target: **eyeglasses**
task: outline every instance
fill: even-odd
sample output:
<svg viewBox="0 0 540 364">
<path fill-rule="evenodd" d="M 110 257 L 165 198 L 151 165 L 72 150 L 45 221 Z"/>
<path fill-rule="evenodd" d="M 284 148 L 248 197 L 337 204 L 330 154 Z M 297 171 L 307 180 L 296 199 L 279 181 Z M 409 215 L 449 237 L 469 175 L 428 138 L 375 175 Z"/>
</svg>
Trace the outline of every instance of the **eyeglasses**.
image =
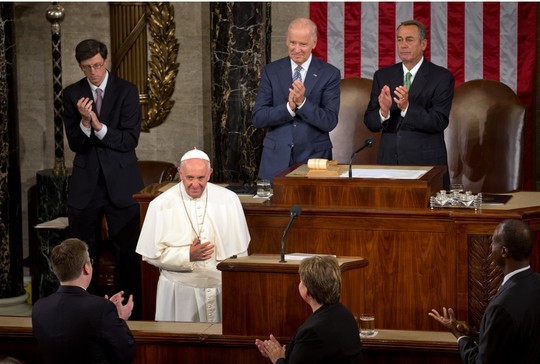
<svg viewBox="0 0 540 364">
<path fill-rule="evenodd" d="M 90 258 L 90 260 L 89 261 L 92 266 L 93 266 L 94 260 L 95 259 Z"/>
<path fill-rule="evenodd" d="M 87 72 L 91 70 L 91 69 L 95 70 L 99 70 L 103 67 L 104 63 L 103 61 L 102 63 L 98 63 L 91 65 L 80 65 L 80 68 L 85 72 Z"/>
</svg>

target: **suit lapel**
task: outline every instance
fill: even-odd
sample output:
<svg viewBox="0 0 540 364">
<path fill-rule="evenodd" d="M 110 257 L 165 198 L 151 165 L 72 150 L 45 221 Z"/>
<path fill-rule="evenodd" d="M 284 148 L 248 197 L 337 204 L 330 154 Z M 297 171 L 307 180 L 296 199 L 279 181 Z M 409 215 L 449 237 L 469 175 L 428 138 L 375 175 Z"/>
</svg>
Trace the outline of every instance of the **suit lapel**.
<svg viewBox="0 0 540 364">
<path fill-rule="evenodd" d="M 309 67 L 306 73 L 306 76 L 304 81 L 305 89 L 306 89 L 305 94 L 306 99 L 314 88 L 319 78 L 319 73 L 321 69 L 321 62 L 313 56 Z"/>
<path fill-rule="evenodd" d="M 497 297 L 501 294 L 507 289 L 512 286 L 518 281 L 531 274 L 532 270 L 530 268 L 526 270 L 516 274 L 507 280 L 504 284 L 504 285 L 500 286 L 497 292 L 493 298 Z"/>
<path fill-rule="evenodd" d="M 108 120 L 109 115 L 115 102 L 114 101 L 117 94 L 116 91 L 117 85 L 115 77 L 109 73 L 109 77 L 104 95 L 102 102 L 101 112 L 99 116 L 100 123 L 101 122 L 109 125 Z"/>
<path fill-rule="evenodd" d="M 416 75 L 409 91 L 409 99 L 412 101 L 416 99 L 420 95 L 422 90 L 424 90 L 426 83 L 427 85 L 429 74 L 429 63 L 425 58 Z"/>
</svg>

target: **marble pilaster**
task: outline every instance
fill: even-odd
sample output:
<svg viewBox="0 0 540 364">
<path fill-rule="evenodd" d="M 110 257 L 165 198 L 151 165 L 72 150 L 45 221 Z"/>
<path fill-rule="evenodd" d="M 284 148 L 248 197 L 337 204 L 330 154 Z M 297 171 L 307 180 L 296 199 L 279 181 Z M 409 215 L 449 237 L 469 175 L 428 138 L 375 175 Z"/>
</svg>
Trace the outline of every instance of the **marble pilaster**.
<svg viewBox="0 0 540 364">
<path fill-rule="evenodd" d="M 212 114 L 214 138 L 214 180 L 220 182 L 239 182 L 245 185 L 252 185 L 257 177 L 259 163 L 262 150 L 263 130 L 254 128 L 251 121 L 253 108 L 258 89 L 262 67 L 266 61 L 267 38 L 266 33 L 266 23 L 269 16 L 268 4 L 261 2 L 212 2 L 210 6 L 211 19 L 212 73 Z"/>
<path fill-rule="evenodd" d="M 58 174 L 52 169 L 37 171 L 38 204 L 37 209 L 37 222 L 40 223 L 54 219 L 61 216 L 67 216 L 67 203 L 68 189 L 70 174 Z M 56 291 L 59 285 L 59 283 L 53 271 L 50 256 L 52 249 L 67 237 L 67 231 L 60 229 L 38 229 L 37 236 L 38 236 L 37 263 L 38 271 L 34 273 L 33 294 L 34 301 L 41 297 L 47 296 Z"/>
<path fill-rule="evenodd" d="M 13 3 L 0 3 L 0 138 L 0 298 L 20 297 L 25 294 L 23 283 L 22 242 L 21 191 L 21 183 L 19 166 L 18 133 L 16 101 L 16 96 L 14 92 L 16 85 L 14 70 L 15 50 L 15 42 L 13 30 Z"/>
</svg>

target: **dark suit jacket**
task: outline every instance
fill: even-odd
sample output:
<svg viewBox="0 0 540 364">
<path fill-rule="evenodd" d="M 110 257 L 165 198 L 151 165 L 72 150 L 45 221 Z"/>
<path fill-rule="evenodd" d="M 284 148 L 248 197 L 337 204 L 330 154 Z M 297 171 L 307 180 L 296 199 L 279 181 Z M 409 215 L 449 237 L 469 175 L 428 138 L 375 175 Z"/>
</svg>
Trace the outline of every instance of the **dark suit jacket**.
<svg viewBox="0 0 540 364">
<path fill-rule="evenodd" d="M 446 69 L 424 60 L 416 75 L 409 91 L 409 106 L 405 117 L 401 118 L 401 111 L 393 100 L 390 111 L 390 119 L 381 124 L 379 112 L 378 97 L 384 85 L 388 85 L 393 99 L 395 87 L 403 85 L 404 76 L 402 62 L 375 72 L 369 105 L 364 116 L 364 122 L 369 129 L 374 132 L 382 131 L 381 141 L 378 151 L 378 163 L 385 165 L 447 165 L 447 153 L 444 138 L 444 131 L 449 122 L 449 117 L 454 91 L 454 76 Z"/>
<path fill-rule="evenodd" d="M 286 359 L 281 359 L 276 362 L 282 364 L 286 363 L 291 364 L 295 363 L 302 364 L 306 363 L 313 364 L 321 363 L 322 364 L 349 364 L 361 362 L 361 343 L 359 335 L 359 330 L 356 321 L 350 311 L 340 303 L 321 307 L 308 318 L 297 331 L 291 342 L 286 349 Z"/>
<path fill-rule="evenodd" d="M 529 269 L 512 277 L 502 286 L 497 294 L 490 302 L 482 319 L 479 334 L 479 341 L 478 345 L 470 338 L 460 338 L 459 343 L 459 348 L 462 359 L 466 363 L 516 363 L 525 364 L 540 363 L 540 275 Z"/>
<path fill-rule="evenodd" d="M 63 91 L 64 111 L 64 121 L 68 142 L 71 150 L 76 153 L 73 163 L 73 169 L 69 188 L 68 205 L 82 210 L 88 205 L 98 181 L 99 170 L 102 171 L 111 201 L 117 208 L 123 208 L 137 203 L 131 196 L 144 187 L 142 178 L 137 165 L 137 159 L 135 151 L 139 139 L 141 123 L 141 110 L 138 93 L 136 86 L 110 74 L 106 88 L 99 118 L 102 123 L 107 125 L 108 129 L 106 136 L 101 141 L 92 133 L 89 139 L 80 128 L 81 117 L 76 105 L 78 100 L 83 97 L 94 98 L 86 77 L 69 86 Z"/>
<path fill-rule="evenodd" d="M 313 57 L 304 79 L 306 103 L 298 110 L 294 119 L 290 114 L 286 106 L 288 100 L 289 90 L 292 86 L 291 65 L 289 56 L 268 64 L 263 70 L 258 94 L 253 112 L 253 125 L 257 128 L 267 128 L 259 171 L 259 178 L 270 179 L 293 163 L 304 163 L 311 158 L 332 158 L 332 144 L 328 133 L 337 126 L 340 101 L 340 71 L 332 65 Z"/>
<path fill-rule="evenodd" d="M 33 307 L 32 316 L 33 333 L 37 340 L 45 363 L 107 363 L 130 362 L 134 360 L 136 349 L 135 342 L 125 321 L 119 318 L 115 305 L 111 302 L 102 297 L 91 295 L 82 288 L 75 286 L 60 286 L 57 292 L 47 297 L 39 299 Z"/>
</svg>

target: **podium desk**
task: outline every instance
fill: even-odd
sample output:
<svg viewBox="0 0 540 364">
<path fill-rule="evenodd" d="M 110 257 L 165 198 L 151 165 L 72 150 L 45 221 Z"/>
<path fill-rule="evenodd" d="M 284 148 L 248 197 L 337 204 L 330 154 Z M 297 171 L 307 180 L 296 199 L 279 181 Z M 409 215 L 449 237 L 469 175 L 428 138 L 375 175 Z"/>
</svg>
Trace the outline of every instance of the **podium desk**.
<svg viewBox="0 0 540 364">
<path fill-rule="evenodd" d="M 277 337 L 292 337 L 300 325 L 312 314 L 310 306 L 299 296 L 298 286 L 300 281 L 298 271 L 300 260 L 289 260 L 284 263 L 279 263 L 280 255 L 253 255 L 226 260 L 218 264 L 217 268 L 222 272 L 222 297 L 223 301 L 222 324 L 224 335 L 249 335 L 265 337 L 271 334 Z M 363 284 L 363 276 L 361 268 L 368 265 L 367 259 L 359 257 L 338 257 L 342 275 L 342 291 L 341 302 L 355 314 L 361 313 L 360 302 L 347 292 L 356 291 L 359 298 L 362 294 Z"/>
<path fill-rule="evenodd" d="M 530 224 L 536 239 L 531 264 L 533 270 L 540 271 L 540 192 L 513 192 L 510 201 L 501 206 L 483 206 L 481 210 L 467 209 L 396 208 L 320 206 L 301 204 L 302 212 L 292 226 L 286 239 L 286 253 L 297 252 L 365 257 L 370 264 L 361 270 L 363 291 L 342 289 L 342 301 L 353 300 L 353 310 L 358 307 L 375 313 L 377 329 L 442 331 L 441 325 L 426 314 L 433 308 L 452 307 L 460 320 L 465 320 L 478 327 L 486 306 L 502 281 L 503 273 L 491 260 L 491 237 L 496 226 L 504 219 L 520 219 Z M 242 203 L 251 236 L 249 255 L 278 253 L 283 231 L 289 220 L 290 205 L 276 205 L 272 201 L 264 203 Z M 143 319 L 154 320 L 156 289 L 159 272 L 157 268 L 142 261 Z M 135 196 L 141 206 L 141 223 L 144 219 L 148 204 L 159 192 L 159 185 L 147 187 Z M 300 299 L 296 290 L 294 296 Z"/>
<path fill-rule="evenodd" d="M 443 176 L 446 171 L 446 166 L 389 166 L 355 165 L 353 169 L 359 169 L 374 175 L 378 174 L 388 176 L 393 174 L 397 176 L 402 174 L 403 178 L 355 178 L 339 177 L 341 173 L 347 174 L 348 166 L 337 165 L 338 173 L 334 176 L 328 176 L 328 173 L 311 170 L 304 164 L 297 164 L 278 174 L 273 181 L 273 191 L 272 204 L 277 206 L 308 205 L 315 207 L 363 207 L 386 208 L 425 208 L 429 206 L 429 198 L 433 196 L 443 188 Z"/>
</svg>

